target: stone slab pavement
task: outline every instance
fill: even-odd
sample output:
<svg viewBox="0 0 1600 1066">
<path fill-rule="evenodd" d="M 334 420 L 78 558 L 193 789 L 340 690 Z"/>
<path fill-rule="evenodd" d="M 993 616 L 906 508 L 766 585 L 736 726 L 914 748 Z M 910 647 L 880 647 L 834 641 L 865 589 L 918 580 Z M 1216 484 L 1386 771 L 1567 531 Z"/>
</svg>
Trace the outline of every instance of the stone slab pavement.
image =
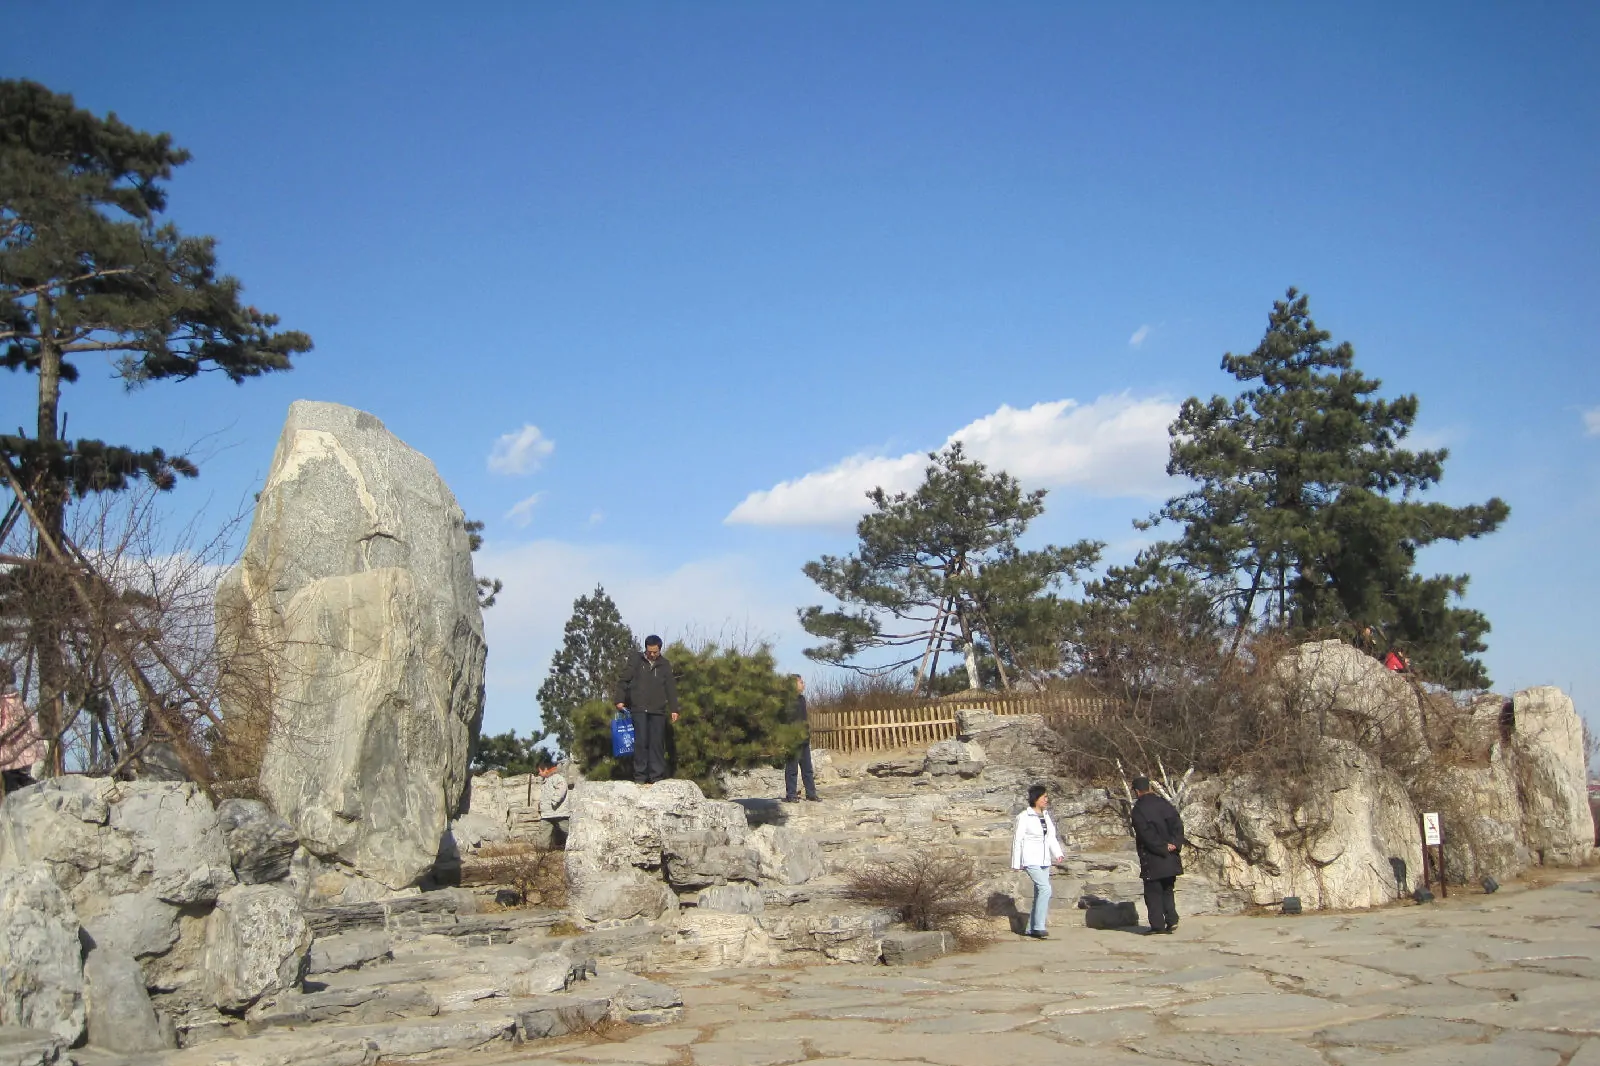
<svg viewBox="0 0 1600 1066">
<path fill-rule="evenodd" d="M 919 1066 L 1479 1066 L 1600 1066 L 1600 869 L 1552 874 L 1543 887 L 1508 886 L 1496 895 L 1462 891 L 1447 902 L 1358 913 L 1189 918 L 1169 937 L 1133 930 L 1093 930 L 1059 921 L 1048 942 L 1006 938 L 981 949 L 906 967 L 817 966 L 803 969 L 722 971 L 669 978 L 683 991 L 686 1008 L 681 1023 L 654 1029 L 623 1028 L 449 1061 L 479 1064 L 695 1066 Z"/>
</svg>

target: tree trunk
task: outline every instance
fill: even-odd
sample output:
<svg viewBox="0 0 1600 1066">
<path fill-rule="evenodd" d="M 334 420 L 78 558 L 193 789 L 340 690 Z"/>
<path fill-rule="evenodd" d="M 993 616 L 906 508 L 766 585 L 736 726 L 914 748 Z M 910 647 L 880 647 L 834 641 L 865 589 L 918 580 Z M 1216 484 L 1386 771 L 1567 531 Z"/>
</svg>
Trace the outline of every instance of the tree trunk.
<svg viewBox="0 0 1600 1066">
<path fill-rule="evenodd" d="M 65 719 L 64 706 L 65 677 L 62 624 L 57 614 L 58 605 L 65 602 L 64 590 L 55 589 L 60 577 L 48 543 L 60 544 L 64 523 L 64 491 L 49 469 L 49 448 L 58 442 L 61 354 L 52 337 L 53 324 L 50 303 L 42 294 L 38 299 L 36 314 L 40 337 L 40 352 L 37 438 L 45 451 L 44 466 L 35 471 L 27 490 L 33 494 L 40 528 L 36 528 L 32 590 L 36 611 L 30 635 L 39 666 L 37 716 L 41 734 L 47 742 L 47 774 L 56 775 L 63 771 L 61 735 Z"/>
</svg>

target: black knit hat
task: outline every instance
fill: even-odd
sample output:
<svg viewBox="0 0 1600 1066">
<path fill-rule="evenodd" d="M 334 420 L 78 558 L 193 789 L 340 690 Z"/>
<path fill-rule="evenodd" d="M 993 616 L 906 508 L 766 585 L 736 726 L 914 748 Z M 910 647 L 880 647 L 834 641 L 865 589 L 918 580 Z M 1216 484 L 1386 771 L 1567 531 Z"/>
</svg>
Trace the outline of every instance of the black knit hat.
<svg viewBox="0 0 1600 1066">
<path fill-rule="evenodd" d="M 1149 778 L 1144 776 L 1138 776 L 1131 780 L 1131 788 L 1136 792 L 1146 792 L 1151 791 L 1151 783 Z"/>
</svg>

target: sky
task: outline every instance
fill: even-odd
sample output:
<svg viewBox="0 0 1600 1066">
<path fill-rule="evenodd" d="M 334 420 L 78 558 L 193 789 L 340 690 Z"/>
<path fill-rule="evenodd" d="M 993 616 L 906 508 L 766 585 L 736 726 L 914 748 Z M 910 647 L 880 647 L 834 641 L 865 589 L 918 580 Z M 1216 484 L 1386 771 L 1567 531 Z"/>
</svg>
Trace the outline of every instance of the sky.
<svg viewBox="0 0 1600 1066">
<path fill-rule="evenodd" d="M 800 572 L 805 561 L 850 550 L 869 487 L 914 487 L 926 453 L 953 439 L 1049 495 L 1029 544 L 1099 538 L 1119 562 L 1151 538 L 1131 525 L 1181 488 L 1165 477 L 1166 428 L 1183 398 L 1239 391 L 1219 360 L 1257 345 L 1272 303 L 1292 284 L 1309 294 L 1317 324 L 1355 345 L 1357 368 L 1422 402 L 1413 444 L 1450 449 L 1437 501 L 1458 504 L 1504 497 L 1512 516 L 1491 538 L 1426 550 L 1423 570 L 1472 574 L 1467 602 L 1492 620 L 1487 661 L 1498 691 L 1556 683 L 1600 724 L 1600 658 L 1592 650 L 1600 591 L 1600 382 L 1592 324 L 1600 262 L 1600 12 L 1593 4 L 1068 5 L 1051 3 L 127 4 L 41 1 L 7 6 L 0 76 L 32 78 L 143 129 L 169 131 L 194 157 L 171 182 L 169 217 L 187 233 L 210 234 L 250 300 L 316 340 L 293 372 L 247 383 L 161 383 L 127 395 L 98 363 L 65 395 L 71 433 L 203 454 L 202 476 L 167 501 L 175 515 L 228 515 L 260 488 L 289 402 L 308 397 L 367 409 L 434 463 L 487 538 L 476 567 L 506 585 L 485 621 L 490 645 L 486 730 L 535 728 L 538 689 L 574 598 L 603 583 L 636 633 L 772 641 L 782 665 L 818 680 L 795 609 L 825 600 Z M 4 378 L 0 420 L 31 425 L 32 379 Z"/>
</svg>

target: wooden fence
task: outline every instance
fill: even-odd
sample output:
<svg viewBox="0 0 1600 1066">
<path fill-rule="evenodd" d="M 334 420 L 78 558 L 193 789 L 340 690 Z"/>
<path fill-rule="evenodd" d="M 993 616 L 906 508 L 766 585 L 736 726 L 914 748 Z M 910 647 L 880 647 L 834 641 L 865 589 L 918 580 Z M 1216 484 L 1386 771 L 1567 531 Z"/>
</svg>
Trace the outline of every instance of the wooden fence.
<svg viewBox="0 0 1600 1066">
<path fill-rule="evenodd" d="M 983 709 L 999 715 L 1038 714 L 1051 719 L 1069 718 L 1092 719 L 1106 713 L 1111 701 L 1096 697 L 1079 697 L 1044 694 L 1013 695 L 1004 693 L 953 697 L 926 703 L 875 708 L 830 709 L 816 708 L 809 712 L 812 746 L 833 751 L 869 751 L 927 746 L 956 735 L 956 711 L 964 709 Z"/>
</svg>

